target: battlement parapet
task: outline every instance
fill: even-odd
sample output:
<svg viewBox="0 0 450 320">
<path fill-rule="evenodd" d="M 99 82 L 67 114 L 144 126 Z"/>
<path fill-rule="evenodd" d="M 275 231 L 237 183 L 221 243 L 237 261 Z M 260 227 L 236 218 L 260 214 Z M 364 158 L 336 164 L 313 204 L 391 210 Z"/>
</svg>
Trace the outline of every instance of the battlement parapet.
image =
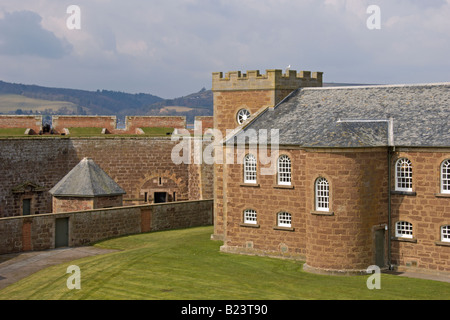
<svg viewBox="0 0 450 320">
<path fill-rule="evenodd" d="M 235 71 L 227 72 L 225 75 L 221 72 L 216 72 L 212 73 L 212 91 L 228 91 L 251 90 L 262 90 L 285 89 L 294 90 L 300 87 L 321 87 L 322 85 L 323 72 L 318 72 L 302 71 L 298 72 L 294 70 L 290 70 L 285 73 L 279 69 L 271 69 L 266 70 L 266 74 L 262 74 L 257 70 L 247 71 L 247 73 L 243 73 L 240 71 Z"/>
</svg>

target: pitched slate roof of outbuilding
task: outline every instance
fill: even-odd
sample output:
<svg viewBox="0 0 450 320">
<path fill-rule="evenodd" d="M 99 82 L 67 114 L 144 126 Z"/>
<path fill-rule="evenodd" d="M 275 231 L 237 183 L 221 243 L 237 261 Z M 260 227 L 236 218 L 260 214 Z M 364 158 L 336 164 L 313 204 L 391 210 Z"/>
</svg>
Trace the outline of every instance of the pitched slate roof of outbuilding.
<svg viewBox="0 0 450 320">
<path fill-rule="evenodd" d="M 68 196 L 79 197 L 87 197 L 110 196 L 121 195 L 126 193 L 117 183 L 90 158 L 84 158 L 62 179 L 49 191 L 53 196 L 70 197 Z"/>
<path fill-rule="evenodd" d="M 334 87 L 312 88 L 301 88 L 295 91 L 275 107 L 266 110 L 232 138 L 241 137 L 248 134 L 251 128 L 257 132 L 261 129 L 267 129 L 269 143 L 271 138 L 270 129 L 279 129 L 279 144 L 307 147 L 365 147 L 388 146 L 389 126 L 387 120 L 392 119 L 393 127 L 393 141 L 395 146 L 423 147 L 450 147 L 450 83 L 437 83 L 435 84 Z M 261 138 L 260 143 L 264 142 Z"/>
</svg>

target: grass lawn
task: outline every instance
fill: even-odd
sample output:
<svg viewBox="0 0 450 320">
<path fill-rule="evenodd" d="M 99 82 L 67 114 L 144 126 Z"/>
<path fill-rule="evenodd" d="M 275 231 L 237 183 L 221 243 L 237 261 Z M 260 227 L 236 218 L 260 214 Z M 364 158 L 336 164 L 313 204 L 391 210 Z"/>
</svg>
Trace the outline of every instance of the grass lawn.
<svg viewBox="0 0 450 320">
<path fill-rule="evenodd" d="M 28 135 L 25 135 L 26 128 L 0 128 L 0 137 L 11 137 L 20 136 L 24 136 L 28 137 Z"/>
<path fill-rule="evenodd" d="M 102 128 L 92 127 L 70 127 L 72 128 L 68 128 L 70 136 L 76 137 L 91 136 L 98 136 L 102 135 Z"/>
<path fill-rule="evenodd" d="M 368 290 L 366 283 L 369 276 L 328 276 L 312 274 L 302 271 L 302 262 L 263 257 L 229 254 L 220 252 L 219 248 L 222 242 L 210 240 L 210 236 L 213 232 L 213 227 L 199 227 L 186 229 L 142 234 L 113 239 L 94 244 L 99 247 L 120 250 L 112 253 L 85 258 L 45 269 L 30 276 L 0 291 L 0 299 L 45 299 L 132 299 L 185 300 L 254 300 L 342 299 L 348 300 L 359 299 L 407 299 L 450 299 L 450 284 L 441 282 L 381 274 L 381 289 Z M 66 282 L 70 275 L 66 273 L 67 267 L 74 264 L 80 267 L 81 273 L 81 289 L 68 290 Z"/>
<path fill-rule="evenodd" d="M 166 136 L 170 137 L 174 130 L 174 128 L 164 127 L 142 127 L 144 128 L 140 128 L 144 131 L 145 135 L 156 136 Z"/>
</svg>

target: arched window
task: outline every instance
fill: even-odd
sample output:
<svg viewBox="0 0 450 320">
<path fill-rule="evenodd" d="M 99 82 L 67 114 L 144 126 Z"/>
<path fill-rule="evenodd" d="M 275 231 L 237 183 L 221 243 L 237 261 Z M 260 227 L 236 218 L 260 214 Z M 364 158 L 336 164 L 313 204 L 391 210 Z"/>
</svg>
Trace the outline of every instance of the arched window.
<svg viewBox="0 0 450 320">
<path fill-rule="evenodd" d="M 450 242 L 450 225 L 443 225 L 445 226 L 441 226 L 441 241 L 444 242 Z"/>
<path fill-rule="evenodd" d="M 277 215 L 277 226 L 282 227 L 291 227 L 291 214 L 287 212 L 279 212 Z"/>
<path fill-rule="evenodd" d="M 397 160 L 395 168 L 396 182 L 395 186 L 395 190 L 400 191 L 412 191 L 412 164 L 410 160 L 405 158 L 401 158 Z"/>
<path fill-rule="evenodd" d="M 257 224 L 257 213 L 255 210 L 251 209 L 248 209 L 244 211 L 244 223 L 249 224 Z"/>
<path fill-rule="evenodd" d="M 236 116 L 236 120 L 239 125 L 240 125 L 250 118 L 250 112 L 246 109 L 241 109 L 237 112 Z"/>
<path fill-rule="evenodd" d="M 412 224 L 406 221 L 397 221 L 395 225 L 395 231 L 396 237 L 403 238 L 413 238 L 413 228 Z"/>
<path fill-rule="evenodd" d="M 447 159 L 442 162 L 440 170 L 441 176 L 441 184 L 440 182 L 441 188 L 441 193 L 450 194 L 450 159 Z"/>
<path fill-rule="evenodd" d="M 256 160 L 255 156 L 251 154 L 247 154 L 244 159 L 244 182 L 247 183 L 257 183 L 256 179 L 257 175 L 256 170 Z"/>
<path fill-rule="evenodd" d="M 329 211 L 329 184 L 326 178 L 321 177 L 316 180 L 315 185 L 315 210 L 318 211 Z"/>
<path fill-rule="evenodd" d="M 280 185 L 291 185 L 291 162 L 290 158 L 286 155 L 282 155 L 278 158 L 277 169 L 277 183 Z"/>
</svg>

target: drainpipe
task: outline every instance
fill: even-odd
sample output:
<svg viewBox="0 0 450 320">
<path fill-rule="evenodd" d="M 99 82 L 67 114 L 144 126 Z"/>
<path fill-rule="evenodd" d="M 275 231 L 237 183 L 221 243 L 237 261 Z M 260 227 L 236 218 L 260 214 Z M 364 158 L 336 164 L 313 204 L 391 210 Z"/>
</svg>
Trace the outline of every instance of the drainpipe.
<svg viewBox="0 0 450 320">
<path fill-rule="evenodd" d="M 388 266 L 389 270 L 392 270 L 391 261 L 391 162 L 392 154 L 391 150 L 392 150 L 390 146 L 388 146 L 388 164 L 387 162 L 388 168 L 388 224 L 387 228 L 388 234 Z"/>
<path fill-rule="evenodd" d="M 392 270 L 391 257 L 391 179 L 392 181 L 391 174 L 392 170 L 391 166 L 392 166 L 391 160 L 392 158 L 392 154 L 395 150 L 394 138 L 393 129 L 393 118 L 390 118 L 388 124 L 388 229 L 388 266 L 389 270 Z"/>
</svg>

